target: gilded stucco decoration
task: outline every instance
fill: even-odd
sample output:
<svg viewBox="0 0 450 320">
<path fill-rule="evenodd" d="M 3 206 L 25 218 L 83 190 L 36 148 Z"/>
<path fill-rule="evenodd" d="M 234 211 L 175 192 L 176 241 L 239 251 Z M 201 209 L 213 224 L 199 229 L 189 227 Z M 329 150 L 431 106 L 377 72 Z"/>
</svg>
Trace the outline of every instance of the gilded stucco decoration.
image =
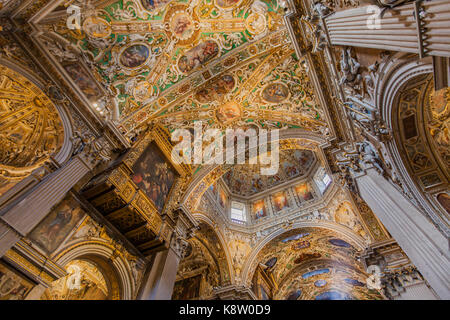
<svg viewBox="0 0 450 320">
<path fill-rule="evenodd" d="M 368 289 L 365 284 L 366 274 L 357 259 L 358 255 L 358 247 L 349 240 L 344 240 L 337 232 L 321 228 L 307 227 L 288 231 L 272 239 L 257 255 L 253 268 L 258 264 L 262 264 L 264 271 L 272 276 L 278 288 L 275 294 L 275 299 L 369 299 L 382 299 L 379 293 Z M 344 295 L 332 294 L 324 294 L 324 297 L 318 295 L 330 291 L 338 291 Z M 295 298 L 294 291 L 300 290 Z"/>
<path fill-rule="evenodd" d="M 52 283 L 52 286 L 44 292 L 44 295 L 40 298 L 43 300 L 106 300 L 109 295 L 109 290 L 104 276 L 97 266 L 90 262 L 82 260 L 73 260 L 66 266 L 67 276 L 59 279 Z"/>
<path fill-rule="evenodd" d="M 202 222 L 194 237 L 190 240 L 187 248 L 178 268 L 177 278 L 172 298 L 178 299 L 206 298 L 213 295 L 213 288 L 229 284 L 231 280 L 229 267 L 225 252 L 216 232 L 207 224 Z"/>
<path fill-rule="evenodd" d="M 55 155 L 64 142 L 64 130 L 58 112 L 50 99 L 37 87 L 22 75 L 4 66 L 0 66 L 0 167 L 0 194 L 2 194 L 18 181 L 31 173 L 31 171 L 42 165 L 51 155 Z"/>
<path fill-rule="evenodd" d="M 298 127 L 318 133 L 328 134 L 327 124 L 324 113 L 319 105 L 310 80 L 306 61 L 296 57 L 282 20 L 285 4 L 281 1 L 233 1 L 222 7 L 219 1 L 169 1 L 156 3 L 135 0 L 126 2 L 121 0 L 100 7 L 82 8 L 81 31 L 66 29 L 65 20 L 52 21 L 52 25 L 42 24 L 42 28 L 48 32 L 42 41 L 52 44 L 53 51 L 76 85 L 96 99 L 105 94 L 114 100 L 112 113 L 117 126 L 130 139 L 140 127 L 157 122 L 170 129 L 192 127 L 195 120 L 203 120 L 206 126 L 220 128 L 231 126 L 248 126 L 284 128 Z M 68 61 L 73 61 L 77 57 L 82 60 L 80 67 L 67 69 Z M 87 67 L 96 79 L 78 74 Z M 63 50 L 62 38 L 70 43 L 74 50 Z"/>
</svg>

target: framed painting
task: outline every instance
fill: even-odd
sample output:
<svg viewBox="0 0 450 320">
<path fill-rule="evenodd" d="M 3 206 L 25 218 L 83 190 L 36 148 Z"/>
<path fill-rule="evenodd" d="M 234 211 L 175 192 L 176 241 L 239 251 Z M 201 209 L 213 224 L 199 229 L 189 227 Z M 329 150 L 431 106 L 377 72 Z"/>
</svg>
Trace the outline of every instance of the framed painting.
<svg viewBox="0 0 450 320">
<path fill-rule="evenodd" d="M 307 183 L 302 183 L 302 184 L 295 186 L 295 191 L 301 202 L 312 200 L 314 198 L 311 186 Z"/>
<path fill-rule="evenodd" d="M 272 201 L 274 206 L 274 210 L 277 212 L 281 211 L 286 208 L 288 207 L 288 203 L 286 193 L 284 192 L 279 192 L 273 195 L 272 196 Z"/>
<path fill-rule="evenodd" d="M 134 164 L 132 168 L 133 172 L 132 177 L 133 182 L 144 192 L 153 203 L 159 212 L 162 212 L 171 190 L 178 175 L 171 163 L 166 158 L 162 151 L 158 147 L 156 143 L 153 140 L 147 147 Z"/>
<path fill-rule="evenodd" d="M 200 287 L 202 278 L 202 274 L 198 274 L 198 275 L 180 280 L 176 282 L 174 288 L 172 298 L 174 300 L 187 300 L 199 297 L 200 293 Z"/>
<path fill-rule="evenodd" d="M 101 98 L 104 94 L 103 90 L 98 84 L 96 80 L 91 76 L 91 72 L 80 62 L 74 62 L 72 63 L 68 63 L 63 65 L 63 67 L 74 83 L 80 89 L 87 99 L 91 102 L 95 102 Z"/>
<path fill-rule="evenodd" d="M 34 286 L 34 284 L 12 268 L 5 263 L 0 260 L 0 300 L 23 300 L 29 293 Z"/>
<path fill-rule="evenodd" d="M 264 199 L 262 199 L 254 202 L 252 206 L 252 216 L 254 220 L 257 220 L 263 217 L 267 216 L 267 210 Z"/>
<path fill-rule="evenodd" d="M 49 254 L 53 253 L 66 238 L 76 225 L 85 215 L 85 211 L 80 206 L 80 204 L 73 196 L 69 195 L 55 207 L 51 211 L 31 232 L 27 237 Z"/>
</svg>

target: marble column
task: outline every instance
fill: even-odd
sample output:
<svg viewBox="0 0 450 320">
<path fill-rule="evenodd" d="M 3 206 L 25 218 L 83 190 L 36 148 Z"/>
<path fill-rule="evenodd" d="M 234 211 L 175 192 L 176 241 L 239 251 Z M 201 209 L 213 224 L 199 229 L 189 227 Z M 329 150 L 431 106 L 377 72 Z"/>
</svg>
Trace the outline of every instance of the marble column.
<svg viewBox="0 0 450 320">
<path fill-rule="evenodd" d="M 405 287 L 404 288 L 404 292 L 401 293 L 392 300 L 436 300 L 437 298 L 431 290 L 426 284 L 427 283 L 420 283 L 418 284 L 413 285 Z"/>
<path fill-rule="evenodd" d="M 178 266 L 181 259 L 174 249 L 170 248 L 166 250 L 156 253 L 153 263 L 140 297 L 140 300 L 169 300 L 171 299 L 176 277 Z"/>
<path fill-rule="evenodd" d="M 448 239 L 439 232 L 429 219 L 420 211 L 398 190 L 372 168 L 365 170 L 365 173 L 355 178 L 360 194 L 409 258 L 432 288 L 441 299 L 450 299 L 450 259 Z"/>
<path fill-rule="evenodd" d="M 80 155 L 74 157 L 62 167 L 43 178 L 41 182 L 24 195 L 22 199 L 11 204 L 5 208 L 0 214 L 0 257 L 24 236 L 25 236 L 49 213 L 52 207 L 60 202 L 69 190 L 93 168 L 93 164 Z"/>
<path fill-rule="evenodd" d="M 413 53 L 420 54 L 421 50 L 425 55 L 450 57 L 450 2 L 446 0 L 437 0 L 435 1 L 422 1 L 420 5 L 425 15 L 421 19 L 420 27 L 416 22 L 414 3 L 401 6 L 384 12 L 383 17 L 379 19 L 379 28 L 374 28 L 376 24 L 374 6 L 360 7 L 336 12 L 325 19 L 327 32 L 332 45 L 351 46 Z"/>
</svg>

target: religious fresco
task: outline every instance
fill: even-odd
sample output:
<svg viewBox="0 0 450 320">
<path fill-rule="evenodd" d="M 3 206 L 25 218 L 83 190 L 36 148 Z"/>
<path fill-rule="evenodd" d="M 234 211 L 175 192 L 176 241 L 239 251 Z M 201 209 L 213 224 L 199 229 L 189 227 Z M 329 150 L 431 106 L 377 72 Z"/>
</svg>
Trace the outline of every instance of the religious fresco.
<svg viewBox="0 0 450 320">
<path fill-rule="evenodd" d="M 300 290 L 296 290 L 292 292 L 286 297 L 285 301 L 286 300 L 298 300 L 298 299 L 301 295 L 302 291 Z"/>
<path fill-rule="evenodd" d="M 315 300 L 353 300 L 349 295 L 335 291 L 328 291 L 320 294 L 315 297 Z"/>
<path fill-rule="evenodd" d="M 216 116 L 219 122 L 225 124 L 227 124 L 240 117 L 241 115 L 241 110 L 239 106 L 236 102 L 231 101 L 220 106 L 216 111 Z"/>
<path fill-rule="evenodd" d="M 266 101 L 272 103 L 279 103 L 287 99 L 289 95 L 289 90 L 286 85 L 279 83 L 272 83 L 274 84 L 269 84 L 262 92 L 262 98 Z"/>
<path fill-rule="evenodd" d="M 176 12 L 172 17 L 170 23 L 170 27 L 172 32 L 178 39 L 183 40 L 187 39 L 191 37 L 195 30 L 194 23 L 191 18 L 190 14 L 183 12 Z M 194 60 L 199 59 L 198 63 L 202 64 L 211 58 L 207 56 L 212 53 L 208 47 L 207 43 L 200 53 L 194 53 L 195 57 Z M 186 64 L 191 67 L 193 65 L 189 62 Z M 188 61 L 192 61 L 192 57 L 187 59 Z M 190 68 L 193 69 L 194 67 Z M 203 61 L 200 60 L 203 59 Z"/>
<path fill-rule="evenodd" d="M 279 192 L 277 193 L 272 195 L 271 197 L 275 212 L 277 212 L 281 211 L 289 206 L 288 203 L 287 196 L 285 192 Z"/>
<path fill-rule="evenodd" d="M 303 279 L 307 279 L 314 276 L 322 274 L 328 273 L 331 271 L 327 268 L 323 269 L 320 269 L 312 271 L 302 274 L 302 277 Z"/>
<path fill-rule="evenodd" d="M 40 300 L 105 300 L 109 299 L 109 291 L 105 276 L 95 264 L 86 260 L 73 260 L 66 265 L 67 275 L 55 281 L 51 285 L 51 287 L 46 290 Z"/>
<path fill-rule="evenodd" d="M 31 232 L 27 237 L 32 240 L 48 253 L 54 252 L 65 239 L 75 226 L 85 215 L 85 211 L 81 208 L 79 203 L 76 199 L 69 195 L 58 204 Z"/>
<path fill-rule="evenodd" d="M 301 202 L 306 201 L 312 200 L 314 198 L 311 186 L 309 183 L 302 183 L 302 184 L 295 186 L 294 189 Z"/>
<path fill-rule="evenodd" d="M 94 79 L 86 70 L 80 63 L 76 62 L 77 63 L 71 63 L 63 65 L 64 68 L 69 75 L 75 83 L 80 89 L 89 101 L 94 102 L 101 98 L 104 95 Z"/>
<path fill-rule="evenodd" d="M 203 1 L 196 3 L 181 1 L 149 0 L 128 1 L 118 0 L 111 2 L 95 4 L 91 14 L 82 21 L 83 28 L 80 33 L 68 30 L 64 19 L 55 24 L 43 24 L 42 28 L 49 34 L 45 41 L 54 43 L 55 49 L 62 45 L 56 39 L 63 38 L 82 53 L 83 59 L 104 87 L 113 90 L 107 107 L 110 112 L 118 110 L 118 129 L 130 140 L 132 131 L 138 126 L 150 124 L 156 118 L 170 130 L 174 127 L 181 128 L 192 128 L 194 119 L 204 119 L 208 126 L 222 128 L 232 123 L 240 127 L 252 122 L 259 127 L 287 128 L 300 126 L 306 129 L 327 134 L 323 114 L 316 100 L 304 60 L 296 57 L 283 21 L 285 2 L 273 1 L 257 1 L 253 3 L 237 0 L 225 0 Z M 135 90 L 137 83 L 152 83 L 151 94 L 142 94 L 145 90 Z M 236 108 L 220 109 L 214 103 L 219 100 L 219 106 L 237 100 L 240 113 Z M 213 79 L 220 79 L 225 82 L 211 88 L 208 83 Z M 51 52 L 59 59 L 67 59 L 63 53 L 56 49 Z M 211 104 L 205 112 L 198 112 L 207 104 Z M 267 100 L 276 108 L 267 108 Z M 225 99 L 222 87 L 230 96 Z M 203 72 L 195 73 L 201 66 Z M 230 77 L 234 78 L 234 87 Z M 278 109 L 280 102 L 284 106 Z"/>
<path fill-rule="evenodd" d="M 291 236 L 285 238 L 280 241 L 283 243 L 284 243 L 292 241 L 297 240 L 310 235 L 309 233 L 298 233 Z"/>
<path fill-rule="evenodd" d="M 226 208 L 227 206 L 228 201 L 228 197 L 225 191 L 221 186 L 219 189 L 218 187 L 219 193 L 219 204 L 220 204 L 222 208 Z"/>
<path fill-rule="evenodd" d="M 25 299 L 29 292 L 34 286 L 34 284 L 16 271 L 11 268 L 1 261 L 0 262 L 0 300 L 21 300 Z"/>
<path fill-rule="evenodd" d="M 345 278 L 344 280 L 345 282 L 350 284 L 354 286 L 362 287 L 366 285 L 360 281 L 359 281 L 355 279 L 353 279 Z"/>
<path fill-rule="evenodd" d="M 252 205 L 252 216 L 253 220 L 257 220 L 263 217 L 267 216 L 267 210 L 264 199 L 260 199 L 262 200 L 255 201 Z"/>
<path fill-rule="evenodd" d="M 140 0 L 141 3 L 145 10 L 151 11 L 159 9 L 163 7 L 167 4 L 171 2 L 173 0 Z"/>
<path fill-rule="evenodd" d="M 206 63 L 217 55 L 219 51 L 218 44 L 214 41 L 210 40 L 210 41 L 203 42 L 188 51 L 182 56 L 180 58 L 178 62 L 178 67 L 181 72 L 185 73 L 189 72 L 197 67 Z"/>
<path fill-rule="evenodd" d="M 196 100 L 202 103 L 208 103 L 214 101 L 219 101 L 228 93 L 233 89 L 235 85 L 235 81 L 232 75 L 225 74 L 207 85 L 196 92 L 194 96 Z"/>
<path fill-rule="evenodd" d="M 323 279 L 320 279 L 316 281 L 315 280 L 314 285 L 317 287 L 324 287 L 327 283 L 327 281 Z"/>
<path fill-rule="evenodd" d="M 221 178 L 233 194 L 245 196 L 253 195 L 278 185 L 291 179 L 303 176 L 313 166 L 315 159 L 314 152 L 307 150 L 281 150 L 279 154 L 280 164 L 278 172 L 272 176 L 260 175 L 260 164 L 252 165 L 246 164 L 242 165 L 236 164 Z"/>
<path fill-rule="evenodd" d="M 444 193 L 439 193 L 437 197 L 437 200 L 446 211 L 450 214 L 450 197 L 448 194 Z"/>
<path fill-rule="evenodd" d="M 275 299 L 287 299 L 297 291 L 301 291 L 300 300 L 379 300 L 383 299 L 382 295 L 376 290 L 370 289 L 365 285 L 367 275 L 359 268 L 357 262 L 342 264 L 335 260 L 323 259 L 314 263 L 304 264 L 298 268 L 289 273 L 286 279 L 279 284 L 279 289 L 275 295 Z"/>
<path fill-rule="evenodd" d="M 146 45 L 140 44 L 136 44 L 126 48 L 121 54 L 119 59 L 121 64 L 125 67 L 130 68 L 136 68 L 140 66 L 146 62 L 149 57 L 150 53 L 149 49 Z"/>
<path fill-rule="evenodd" d="M 164 155 L 154 142 L 152 141 L 134 164 L 132 169 L 133 171 L 132 179 L 145 193 L 152 201 L 160 213 L 163 210 L 165 203 L 175 181 L 177 174 L 175 170 L 172 166 L 169 161 L 167 161 Z"/>
<path fill-rule="evenodd" d="M 356 250 L 354 246 L 350 246 L 338 247 L 328 241 L 330 240 L 334 243 L 338 238 L 336 233 L 330 230 L 318 228 L 302 228 L 288 231 L 278 236 L 272 240 L 258 253 L 256 261 L 263 264 L 271 258 L 277 258 L 277 263 L 271 270 L 277 283 L 283 282 L 285 277 L 295 268 L 311 261 L 317 261 L 324 258 L 331 259 L 331 258 L 350 263 L 356 259 Z M 319 271 L 305 272 L 305 278 L 320 274 L 330 268 L 318 268 Z M 297 275 L 301 277 L 302 273 Z"/>
<path fill-rule="evenodd" d="M 341 239 L 331 239 L 327 241 L 330 241 L 328 242 L 335 246 L 349 248 L 352 246 L 347 242 Z"/>
<path fill-rule="evenodd" d="M 173 300 L 187 300 L 199 297 L 200 291 L 200 285 L 202 277 L 200 273 L 199 275 L 181 280 L 177 281 L 174 286 L 172 297 Z"/>
</svg>

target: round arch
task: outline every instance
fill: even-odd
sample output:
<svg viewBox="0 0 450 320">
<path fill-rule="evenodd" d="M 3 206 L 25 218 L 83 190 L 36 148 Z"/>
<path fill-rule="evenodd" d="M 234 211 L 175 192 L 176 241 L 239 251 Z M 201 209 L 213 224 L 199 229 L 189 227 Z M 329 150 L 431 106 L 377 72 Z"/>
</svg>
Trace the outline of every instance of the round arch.
<svg viewBox="0 0 450 320">
<path fill-rule="evenodd" d="M 15 190 L 24 188 L 17 184 L 29 175 L 51 157 L 60 165 L 70 159 L 72 152 L 72 121 L 65 104 L 56 103 L 47 93 L 49 88 L 42 80 L 29 71 L 4 58 L 0 58 L 0 67 L 3 78 L 11 80 L 5 82 L 9 86 L 7 92 L 11 97 L 5 96 L 4 103 L 15 107 L 9 111 L 11 116 L 9 120 L 4 121 L 4 125 L 0 130 L 8 139 L 2 138 L 2 147 L 4 151 L 2 155 L 3 187 L 0 188 L 0 196 L 7 198 L 15 194 Z M 15 79 L 19 85 L 14 84 Z"/>
<path fill-rule="evenodd" d="M 74 244 L 58 254 L 54 259 L 60 265 L 65 266 L 70 262 L 74 260 L 85 260 L 93 263 L 97 266 L 104 272 L 108 279 L 107 280 L 111 289 L 111 298 L 117 300 L 115 299 L 129 300 L 133 298 L 133 292 L 135 291 L 133 279 L 131 273 L 131 269 L 126 259 L 116 252 L 116 249 L 111 247 L 107 244 L 99 241 L 84 241 L 79 243 Z"/>
<path fill-rule="evenodd" d="M 234 270 L 232 266 L 232 261 L 228 246 L 222 233 L 216 226 L 217 224 L 205 214 L 200 212 L 194 212 L 193 215 L 195 219 L 199 222 L 203 222 L 210 226 L 215 232 L 220 242 L 221 246 L 223 249 L 225 254 L 228 271 L 230 275 L 230 279 L 231 283 L 234 283 L 235 277 Z"/>
<path fill-rule="evenodd" d="M 405 154 L 406 152 L 402 144 L 404 137 L 403 127 L 407 120 L 401 124 L 398 114 L 402 103 L 402 99 L 405 95 L 405 91 L 414 90 L 418 92 L 418 100 L 422 106 L 417 106 L 422 111 L 427 87 L 424 83 L 431 80 L 433 69 L 431 57 L 418 61 L 416 56 L 397 52 L 389 62 L 383 65 L 379 73 L 385 75 L 378 79 L 375 87 L 376 105 L 387 126 L 392 129 L 394 138 L 386 143 L 386 150 L 392 165 L 398 173 L 404 185 L 417 201 L 419 205 L 444 234 L 450 235 L 448 214 L 439 203 L 436 196 L 439 190 L 447 189 L 448 183 L 444 183 L 445 176 L 439 168 L 438 162 L 431 149 L 427 151 L 429 158 L 436 164 L 434 170 L 425 170 L 414 172 Z M 416 126 L 417 136 L 423 139 L 427 149 L 428 139 L 424 124 L 422 127 Z M 436 179 L 437 175 L 443 181 L 436 187 L 426 187 L 423 181 Z M 423 84 L 419 87 L 415 88 L 414 84 Z M 423 121 L 423 113 L 420 117 Z"/>
<path fill-rule="evenodd" d="M 225 164 L 214 164 L 202 168 L 197 172 L 192 180 L 187 187 L 181 201 L 187 209 L 192 211 L 196 208 L 201 197 L 210 185 L 228 171 L 231 167 L 231 165 Z M 326 143 L 326 141 L 323 136 L 300 129 L 289 129 L 280 131 L 279 136 L 277 140 L 280 146 L 280 150 L 295 149 L 308 149 L 316 151 L 317 154 L 320 160 L 324 160 L 323 155 L 318 147 Z M 248 152 L 248 148 L 244 151 L 244 152 Z"/>
<path fill-rule="evenodd" d="M 366 245 L 363 239 L 355 234 L 350 230 L 346 227 L 331 221 L 299 221 L 301 222 L 294 223 L 289 230 L 281 229 L 281 228 L 268 235 L 256 245 L 245 262 L 242 270 L 242 280 L 244 284 L 250 284 L 252 277 L 254 271 L 252 267 L 254 264 L 258 254 L 262 249 L 274 239 L 280 235 L 286 232 L 297 229 L 308 227 L 321 228 L 330 230 L 335 232 L 341 236 L 344 240 L 348 240 L 353 243 L 357 245 L 357 249 L 361 250 L 365 249 Z"/>
</svg>

